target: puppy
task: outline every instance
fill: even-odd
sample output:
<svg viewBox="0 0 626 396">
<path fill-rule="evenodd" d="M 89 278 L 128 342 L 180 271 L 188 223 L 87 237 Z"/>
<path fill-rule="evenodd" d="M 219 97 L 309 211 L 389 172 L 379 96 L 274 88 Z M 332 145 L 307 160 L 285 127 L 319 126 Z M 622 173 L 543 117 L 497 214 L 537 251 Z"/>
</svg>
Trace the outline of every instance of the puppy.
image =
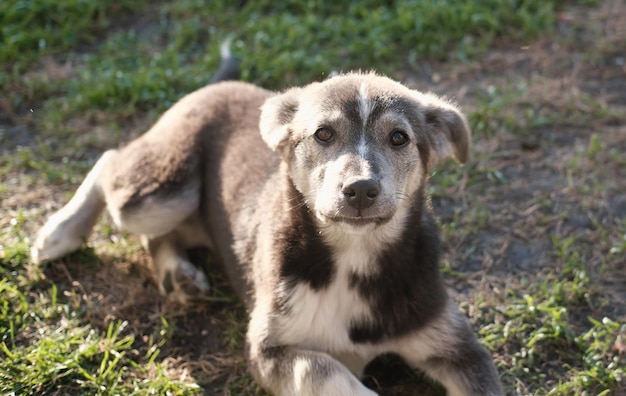
<svg viewBox="0 0 626 396">
<path fill-rule="evenodd" d="M 223 264 L 231 283 L 250 311 L 246 354 L 251 372 L 262 387 L 276 395 L 375 395 L 358 380 L 366 364 L 379 355 L 392 352 L 441 383 L 451 396 L 504 394 L 490 354 L 477 342 L 465 318 L 447 295 L 438 268 L 440 244 L 436 223 L 426 194 L 428 176 L 434 165 L 448 156 L 466 162 L 471 136 L 464 117 L 454 105 L 433 95 L 421 93 L 374 73 L 349 73 L 276 94 L 243 82 L 220 82 L 201 89 L 179 100 L 147 133 L 118 150 L 105 151 L 68 204 L 50 218 L 39 232 L 31 254 L 35 263 L 56 259 L 80 247 L 105 207 L 119 228 L 139 234 L 151 257 L 160 292 L 183 303 L 208 290 L 207 278 L 186 257 L 186 248 L 208 245 Z"/>
</svg>

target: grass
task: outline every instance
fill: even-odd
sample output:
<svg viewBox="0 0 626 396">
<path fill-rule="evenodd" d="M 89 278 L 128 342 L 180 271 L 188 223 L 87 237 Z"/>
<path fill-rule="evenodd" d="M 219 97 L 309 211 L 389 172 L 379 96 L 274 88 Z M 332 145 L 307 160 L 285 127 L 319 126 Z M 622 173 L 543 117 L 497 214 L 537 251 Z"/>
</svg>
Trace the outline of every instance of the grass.
<svg viewBox="0 0 626 396">
<path fill-rule="evenodd" d="M 342 1 L 237 2 L 190 0 L 149 4 L 145 2 L 78 0 L 0 1 L 0 90 L 11 93 L 0 100 L 0 352 L 0 393 L 20 395 L 97 394 L 262 394 L 247 373 L 242 355 L 246 316 L 239 304 L 230 301 L 223 281 L 216 277 L 210 303 L 187 312 L 162 302 L 155 288 L 146 258 L 135 238 L 115 231 L 105 219 L 100 222 L 86 248 L 44 268 L 32 268 L 27 254 L 34 234 L 45 218 L 65 201 L 101 152 L 139 134 L 177 99 L 207 82 L 218 64 L 219 43 L 232 36 L 232 50 L 241 60 L 242 79 L 275 89 L 324 78 L 331 70 L 373 69 L 460 98 L 474 132 L 473 159 L 463 168 L 447 162 L 434 171 L 430 192 L 442 225 L 445 247 L 442 269 L 453 293 L 497 363 L 508 395 L 621 395 L 625 393 L 626 313 L 622 308 L 626 238 L 625 203 L 620 198 L 626 188 L 623 89 L 592 73 L 597 70 L 611 77 L 615 43 L 624 43 L 618 28 L 626 11 L 617 1 L 591 2 L 486 0 L 470 2 L 396 0 L 387 3 Z M 438 394 L 440 389 L 412 376 L 395 385 L 379 385 L 382 394 Z M 574 71 L 567 59 L 581 60 Z M 588 36 L 598 45 L 584 45 Z M 533 48 L 520 55 L 519 48 Z"/>
<path fill-rule="evenodd" d="M 28 244 L 21 243 L 4 247 L 1 270 L 0 291 L 1 300 L 0 311 L 0 392 L 13 395 L 75 394 L 196 394 L 199 389 L 198 385 L 169 378 L 163 363 L 157 360 L 163 346 L 171 335 L 171 328 L 165 318 L 142 340 L 126 330 L 129 322 L 117 320 L 109 321 L 105 328 L 99 329 L 85 322 L 86 312 L 90 307 L 81 296 L 70 290 L 61 295 L 56 285 L 45 280 L 38 268 L 28 270 L 21 265 L 28 261 Z M 78 257 L 85 263 L 85 254 Z"/>
<path fill-rule="evenodd" d="M 583 321 L 572 318 L 571 313 L 590 312 L 597 310 L 595 298 L 592 281 L 585 268 L 584 261 L 573 248 L 576 242 L 574 238 L 559 240 L 553 237 L 554 251 L 557 261 L 564 266 L 557 271 L 547 271 L 542 279 L 533 284 L 519 284 L 507 291 L 507 305 L 497 307 L 494 317 L 481 320 L 491 324 L 482 328 L 480 332 L 490 349 L 504 352 L 515 346 L 517 351 L 511 354 L 506 375 L 518 382 L 519 386 L 530 389 L 529 383 L 546 384 L 533 389 L 534 394 L 554 394 L 565 395 L 591 393 L 596 394 L 611 394 L 623 379 L 625 369 L 622 356 L 611 350 L 619 335 L 626 331 L 626 324 L 621 324 L 607 317 L 596 319 L 590 316 Z M 558 384 L 553 378 L 559 378 Z M 489 309 L 488 314 L 495 313 Z"/>
<path fill-rule="evenodd" d="M 167 332 L 166 321 L 156 340 L 151 337 L 147 346 L 147 354 L 138 357 L 130 356 L 134 352 L 135 336 L 122 334 L 128 322 L 115 321 L 108 324 L 106 331 L 100 332 L 81 322 L 80 315 L 70 303 L 58 300 L 58 292 L 55 286 L 35 294 L 26 295 L 5 279 L 0 284 L 0 291 L 5 299 L 0 319 L 1 325 L 0 330 L 5 338 L 0 344 L 3 362 L 0 372 L 0 391 L 7 394 L 128 394 L 131 389 L 133 394 L 190 394 L 198 391 L 197 385 L 177 381 L 167 378 L 161 364 L 155 363 L 160 347 L 166 340 Z"/>
<path fill-rule="evenodd" d="M 207 82 L 216 65 L 219 43 L 229 36 L 234 35 L 234 52 L 253 56 L 242 56 L 242 77 L 273 89 L 321 78 L 336 69 L 369 68 L 375 64 L 384 72 L 394 72 L 393 64 L 411 65 L 426 57 L 465 59 L 482 51 L 499 36 L 512 36 L 527 39 L 553 26 L 556 1 L 533 1 L 517 2 L 498 0 L 473 3 L 448 2 L 444 8 L 436 1 L 395 1 L 391 7 L 374 2 L 282 2 L 280 6 L 267 2 L 255 2 L 240 6 L 224 1 L 207 1 L 187 0 L 164 5 L 145 14 L 147 27 L 117 28 L 110 20 L 124 18 L 142 8 L 142 2 L 100 2 L 77 0 L 68 2 L 34 1 L 4 2 L 1 11 L 4 16 L 3 49 L 0 58 L 8 64 L 0 73 L 0 88 L 15 92 L 10 98 L 12 108 L 18 108 L 25 103 L 40 103 L 48 116 L 39 129 L 56 133 L 67 129 L 67 118 L 99 109 L 112 118 L 125 118 L 148 108 L 159 112 L 168 107 L 182 95 Z M 44 71 L 28 66 L 44 61 Z M 67 51 L 78 46 L 87 50 Z M 25 23 L 38 29 L 26 29 Z M 44 46 L 41 37 L 48 37 Z"/>
<path fill-rule="evenodd" d="M 78 46 L 94 42 L 100 33 L 110 26 L 110 20 L 127 12 L 131 12 L 144 6 L 144 2 L 125 1 L 109 2 L 96 2 L 88 0 L 69 0 L 61 2 L 46 0 L 37 1 L 15 1 L 5 2 L 2 6 L 1 31 L 2 45 L 0 52 L 0 61 L 9 63 L 22 64 L 32 61 L 43 54 L 54 53 L 75 48 Z"/>
</svg>

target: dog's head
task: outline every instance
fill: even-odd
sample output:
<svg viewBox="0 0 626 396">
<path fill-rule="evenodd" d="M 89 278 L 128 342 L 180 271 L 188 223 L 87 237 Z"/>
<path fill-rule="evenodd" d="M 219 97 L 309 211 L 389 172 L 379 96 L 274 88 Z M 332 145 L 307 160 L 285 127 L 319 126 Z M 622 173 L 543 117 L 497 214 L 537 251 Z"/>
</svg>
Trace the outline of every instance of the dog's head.
<svg viewBox="0 0 626 396">
<path fill-rule="evenodd" d="M 341 75 L 322 82 L 288 90 L 267 100 L 262 109 L 260 128 L 263 139 L 271 148 L 280 152 L 295 186 L 305 198 L 308 206 L 321 224 L 342 224 L 349 230 L 367 230 L 388 222 L 402 209 L 410 206 L 434 164 L 451 155 L 463 164 L 468 158 L 470 134 L 465 118 L 454 105 L 434 95 L 415 91 L 389 79 L 372 73 Z"/>
</svg>

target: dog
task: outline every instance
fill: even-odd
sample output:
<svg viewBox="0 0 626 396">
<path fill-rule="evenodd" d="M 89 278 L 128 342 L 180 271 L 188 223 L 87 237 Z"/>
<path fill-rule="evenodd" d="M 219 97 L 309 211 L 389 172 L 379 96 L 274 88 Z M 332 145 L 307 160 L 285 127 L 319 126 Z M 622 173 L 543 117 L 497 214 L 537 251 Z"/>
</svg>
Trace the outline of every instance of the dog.
<svg viewBox="0 0 626 396">
<path fill-rule="evenodd" d="M 503 395 L 503 389 L 490 354 L 477 341 L 466 319 L 447 295 L 438 267 L 440 244 L 438 229 L 427 194 L 428 177 L 435 164 L 451 156 L 461 163 L 467 162 L 471 133 L 463 115 L 454 104 L 435 95 L 417 91 L 373 72 L 353 72 L 276 93 L 239 81 L 218 81 L 186 96 L 165 113 L 149 131 L 120 149 L 106 151 L 92 168 L 70 201 L 41 227 L 31 251 L 32 261 L 39 264 L 65 255 L 81 246 L 105 207 L 118 227 L 139 235 L 151 258 L 159 290 L 173 300 L 188 303 L 208 290 L 207 277 L 188 260 L 186 248 L 208 246 L 223 265 L 232 286 L 250 311 L 245 350 L 251 373 L 262 387 L 275 395 L 376 395 L 359 381 L 365 366 L 380 354 L 394 354 L 442 384 L 450 395 Z"/>
</svg>

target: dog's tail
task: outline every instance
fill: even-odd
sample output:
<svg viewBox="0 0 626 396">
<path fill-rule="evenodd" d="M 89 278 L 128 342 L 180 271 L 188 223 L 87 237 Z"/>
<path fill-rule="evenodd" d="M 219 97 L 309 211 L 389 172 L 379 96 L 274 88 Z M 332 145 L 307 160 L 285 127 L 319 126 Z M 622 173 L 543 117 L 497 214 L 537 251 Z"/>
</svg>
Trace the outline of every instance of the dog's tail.
<svg viewBox="0 0 626 396">
<path fill-rule="evenodd" d="M 216 83 L 223 81 L 234 80 L 239 80 L 239 62 L 232 54 L 230 50 L 230 44 L 232 40 L 232 37 L 230 37 L 221 44 L 220 49 L 221 63 L 219 68 L 212 78 L 210 82 L 211 84 Z"/>
</svg>

